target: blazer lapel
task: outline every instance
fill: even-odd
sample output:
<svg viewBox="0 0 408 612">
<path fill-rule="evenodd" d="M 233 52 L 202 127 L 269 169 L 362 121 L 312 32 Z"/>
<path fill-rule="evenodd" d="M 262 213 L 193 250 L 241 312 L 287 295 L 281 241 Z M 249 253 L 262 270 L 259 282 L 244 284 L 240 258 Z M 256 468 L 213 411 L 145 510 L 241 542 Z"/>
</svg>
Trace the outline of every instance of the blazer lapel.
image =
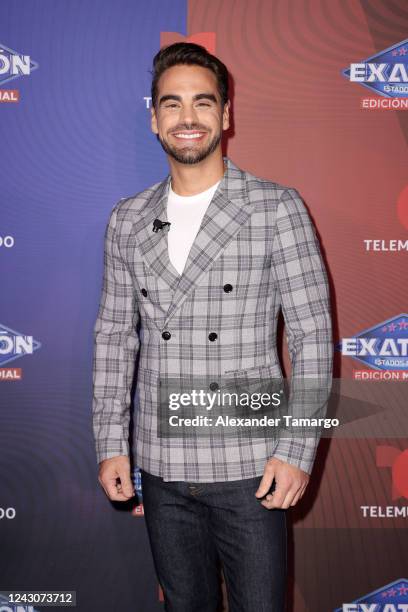
<svg viewBox="0 0 408 612">
<path fill-rule="evenodd" d="M 136 238 L 138 252 L 152 271 L 164 281 L 165 281 L 173 291 L 180 277 L 178 272 L 172 264 L 169 258 L 168 249 L 168 241 L 167 236 L 169 229 L 169 225 L 161 230 L 153 233 L 153 223 L 156 218 L 168 222 L 167 211 L 167 200 L 171 177 L 169 174 L 162 182 L 151 198 L 146 208 L 147 212 L 139 217 L 133 225 L 133 234 Z"/>
<path fill-rule="evenodd" d="M 233 164 L 228 157 L 224 157 L 227 167 L 222 179 L 215 192 L 203 218 L 199 229 L 191 248 L 182 274 L 179 279 L 174 292 L 172 301 L 167 312 L 165 326 L 175 312 L 198 284 L 201 278 L 232 240 L 250 216 L 255 206 L 254 202 L 250 203 L 247 194 L 245 176 L 243 172 Z"/>
<path fill-rule="evenodd" d="M 152 271 L 169 285 L 173 293 L 173 297 L 167 312 L 164 326 L 166 326 L 172 316 L 198 284 L 201 278 L 233 239 L 254 210 L 255 203 L 249 201 L 244 172 L 237 167 L 228 157 L 224 157 L 226 169 L 203 218 L 199 229 L 189 253 L 182 275 L 177 272 L 169 258 L 167 237 L 169 226 L 156 233 L 152 231 L 154 219 L 158 218 L 163 221 L 167 221 L 167 199 L 171 179 L 170 175 L 160 184 L 147 206 L 147 213 L 134 224 L 134 231 L 137 237 L 137 246 L 141 256 Z"/>
</svg>

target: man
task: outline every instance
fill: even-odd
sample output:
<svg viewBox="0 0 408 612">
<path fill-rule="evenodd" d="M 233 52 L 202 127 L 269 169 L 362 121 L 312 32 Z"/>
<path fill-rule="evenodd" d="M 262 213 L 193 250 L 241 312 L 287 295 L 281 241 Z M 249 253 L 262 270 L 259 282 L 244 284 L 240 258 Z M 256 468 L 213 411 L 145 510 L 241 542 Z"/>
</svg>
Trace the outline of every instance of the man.
<svg viewBox="0 0 408 612">
<path fill-rule="evenodd" d="M 112 210 L 106 232 L 103 290 L 95 331 L 93 418 L 100 482 L 110 500 L 127 501 L 134 493 L 131 481 L 128 434 L 130 395 L 136 355 L 140 351 L 137 387 L 139 401 L 135 419 L 133 447 L 135 464 L 141 468 L 144 510 L 156 570 L 164 593 L 166 610 L 174 612 L 216 611 L 219 599 L 218 562 L 223 566 L 230 612 L 284 611 L 286 568 L 286 510 L 300 501 L 308 484 L 318 441 L 317 437 L 214 437 L 186 436 L 180 438 L 160 435 L 157 402 L 160 377 L 210 376 L 212 392 L 218 389 L 222 375 L 244 374 L 262 379 L 282 378 L 276 347 L 276 326 L 279 309 L 283 309 L 294 378 L 318 378 L 329 384 L 332 373 L 332 342 L 328 282 L 314 227 L 296 190 L 254 176 L 238 168 L 228 157 L 222 157 L 221 133 L 229 127 L 228 71 L 222 62 L 195 43 L 176 43 L 161 50 L 153 60 L 151 127 L 169 158 L 170 173 L 167 178 L 133 197 L 120 201 Z M 140 320 L 141 336 L 135 331 Z"/>
</svg>

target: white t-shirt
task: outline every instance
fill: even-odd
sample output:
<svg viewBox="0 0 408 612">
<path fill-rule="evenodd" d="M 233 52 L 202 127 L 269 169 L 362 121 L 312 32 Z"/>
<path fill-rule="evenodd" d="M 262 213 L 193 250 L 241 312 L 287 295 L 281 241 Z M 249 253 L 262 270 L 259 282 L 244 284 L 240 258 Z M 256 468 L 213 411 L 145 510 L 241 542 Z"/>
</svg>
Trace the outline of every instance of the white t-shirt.
<svg viewBox="0 0 408 612">
<path fill-rule="evenodd" d="M 167 216 L 168 220 L 171 224 L 168 234 L 168 248 L 170 261 L 179 273 L 181 275 L 184 269 L 186 261 L 192 245 L 200 227 L 204 215 L 220 182 L 219 181 L 203 192 L 190 196 L 182 196 L 175 193 L 170 184 L 167 205 Z"/>
</svg>

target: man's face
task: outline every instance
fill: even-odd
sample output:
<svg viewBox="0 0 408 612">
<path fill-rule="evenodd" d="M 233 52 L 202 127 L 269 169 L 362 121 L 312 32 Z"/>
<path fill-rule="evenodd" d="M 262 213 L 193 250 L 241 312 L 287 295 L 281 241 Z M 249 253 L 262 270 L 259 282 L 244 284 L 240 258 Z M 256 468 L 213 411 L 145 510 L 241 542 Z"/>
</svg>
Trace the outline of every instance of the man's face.
<svg viewBox="0 0 408 612">
<path fill-rule="evenodd" d="M 165 152 L 178 162 L 185 164 L 195 164 L 203 160 L 215 150 L 220 144 L 223 130 L 229 129 L 229 100 L 221 111 L 221 102 L 218 90 L 216 77 L 210 69 L 195 65 L 177 65 L 165 70 L 158 81 L 157 109 L 151 108 L 151 124 L 152 130 L 157 136 Z"/>
</svg>

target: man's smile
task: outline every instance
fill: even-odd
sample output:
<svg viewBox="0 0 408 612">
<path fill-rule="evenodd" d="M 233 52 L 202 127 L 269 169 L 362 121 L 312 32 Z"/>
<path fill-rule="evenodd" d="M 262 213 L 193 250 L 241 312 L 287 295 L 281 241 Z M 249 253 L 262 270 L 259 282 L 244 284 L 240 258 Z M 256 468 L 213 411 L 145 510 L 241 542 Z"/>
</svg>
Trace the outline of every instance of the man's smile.
<svg viewBox="0 0 408 612">
<path fill-rule="evenodd" d="M 200 140 L 205 136 L 206 132 L 198 131 L 194 131 L 190 132 L 186 131 L 179 131 L 181 132 L 176 132 L 172 134 L 176 139 L 181 140 Z"/>
</svg>

